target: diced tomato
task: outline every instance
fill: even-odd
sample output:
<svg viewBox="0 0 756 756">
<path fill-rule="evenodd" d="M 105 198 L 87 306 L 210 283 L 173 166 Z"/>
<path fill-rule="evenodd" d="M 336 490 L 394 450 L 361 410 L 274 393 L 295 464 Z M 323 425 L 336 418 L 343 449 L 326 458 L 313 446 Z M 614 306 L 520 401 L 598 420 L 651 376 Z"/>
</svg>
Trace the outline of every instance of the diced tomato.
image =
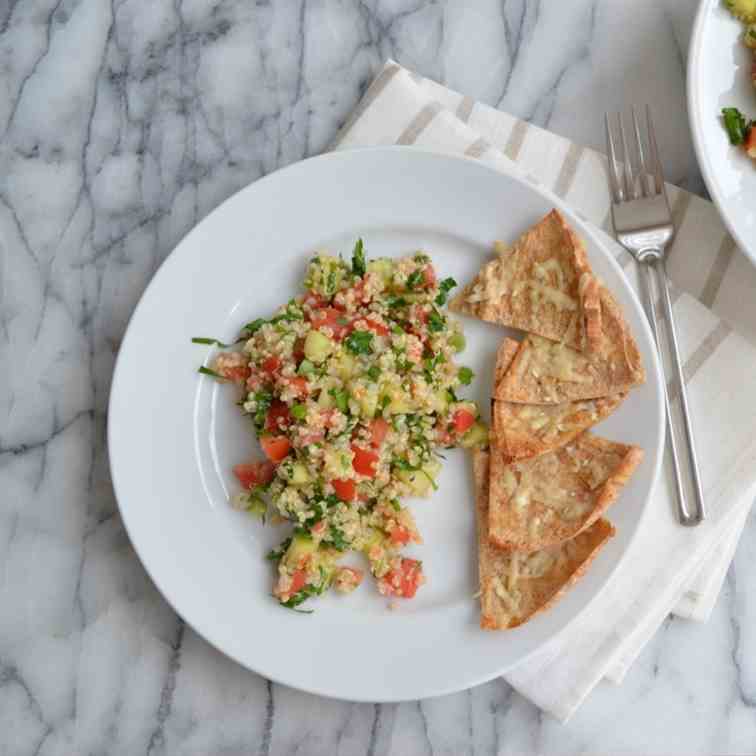
<svg viewBox="0 0 756 756">
<path fill-rule="evenodd" d="M 246 366 L 235 366 L 233 367 L 225 367 L 220 373 L 224 378 L 237 383 L 244 383 L 251 374 L 250 368 Z"/>
<path fill-rule="evenodd" d="M 306 378 L 302 376 L 295 376 L 291 377 L 286 377 L 281 379 L 281 382 L 291 388 L 296 397 L 303 397 L 307 395 L 309 391 L 308 383 Z"/>
<path fill-rule="evenodd" d="M 274 400 L 269 409 L 266 418 L 265 429 L 274 432 L 282 430 L 286 426 L 290 424 L 291 420 L 291 416 L 290 411 L 287 405 L 279 400 Z"/>
<path fill-rule="evenodd" d="M 310 319 L 311 324 L 316 328 L 326 327 L 330 330 L 334 338 L 339 340 L 345 336 L 351 328 L 351 325 L 345 317 L 342 311 L 334 307 L 326 307 L 315 311 L 311 314 Z"/>
<path fill-rule="evenodd" d="M 390 540 L 394 543 L 400 545 L 406 545 L 410 541 L 411 535 L 408 529 L 398 524 L 390 533 Z"/>
<path fill-rule="evenodd" d="M 297 365 L 305 358 L 304 347 L 304 338 L 297 338 L 293 346 L 292 355 Z"/>
<path fill-rule="evenodd" d="M 377 448 L 381 446 L 387 435 L 389 430 L 389 423 L 382 417 L 373 419 L 370 425 L 371 441 L 371 446 Z"/>
<path fill-rule="evenodd" d="M 303 304 L 313 309 L 319 309 L 327 306 L 329 302 L 329 299 L 318 293 L 313 291 L 308 291 L 303 300 Z"/>
<path fill-rule="evenodd" d="M 299 436 L 298 446 L 305 447 L 313 444 L 322 442 L 325 435 L 323 431 L 319 430 L 315 431 L 312 431 Z"/>
<path fill-rule="evenodd" d="M 389 329 L 384 325 L 372 319 L 366 319 L 368 329 L 374 333 L 379 336 L 385 336 L 389 334 Z"/>
<path fill-rule="evenodd" d="M 421 565 L 419 561 L 407 558 L 402 558 L 400 566 L 389 571 L 382 581 L 383 592 L 388 594 L 406 598 L 413 598 L 419 586 L 422 582 L 422 574 Z"/>
<path fill-rule="evenodd" d="M 427 288 L 431 288 L 435 285 L 437 278 L 433 266 L 429 264 L 424 267 L 423 272 L 423 279 L 424 283 Z"/>
<path fill-rule="evenodd" d="M 275 473 L 275 469 L 272 463 L 265 461 L 259 462 L 245 463 L 234 466 L 233 471 L 242 486 L 247 489 L 251 489 L 259 485 L 265 485 L 271 481 Z"/>
<path fill-rule="evenodd" d="M 301 590 L 306 585 L 306 570 L 302 569 L 298 569 L 293 574 L 291 584 L 288 591 L 291 596 Z"/>
<path fill-rule="evenodd" d="M 261 367 L 263 371 L 271 375 L 279 369 L 281 365 L 280 359 L 277 356 L 273 355 L 266 358 L 263 362 Z"/>
<path fill-rule="evenodd" d="M 353 468 L 357 473 L 373 478 L 376 474 L 376 468 L 379 458 L 375 452 L 365 449 L 355 445 L 351 446 L 354 455 L 353 460 Z"/>
<path fill-rule="evenodd" d="M 367 304 L 371 300 L 371 296 L 365 291 L 365 280 L 363 277 L 350 288 L 354 295 L 355 300 L 359 303 Z"/>
<path fill-rule="evenodd" d="M 271 462 L 278 463 L 282 461 L 287 455 L 291 447 L 289 440 L 284 436 L 265 435 L 260 438 L 260 441 L 263 451 Z"/>
<path fill-rule="evenodd" d="M 744 147 L 748 155 L 752 158 L 756 158 L 756 127 L 751 126 L 744 143 Z"/>
<path fill-rule="evenodd" d="M 352 479 L 336 479 L 331 481 L 337 497 L 345 502 L 350 502 L 354 501 L 356 493 L 356 481 Z"/>
<path fill-rule="evenodd" d="M 467 431 L 475 422 L 475 418 L 473 414 L 466 410 L 457 410 L 452 417 L 452 422 L 456 433 L 461 434 Z"/>
</svg>

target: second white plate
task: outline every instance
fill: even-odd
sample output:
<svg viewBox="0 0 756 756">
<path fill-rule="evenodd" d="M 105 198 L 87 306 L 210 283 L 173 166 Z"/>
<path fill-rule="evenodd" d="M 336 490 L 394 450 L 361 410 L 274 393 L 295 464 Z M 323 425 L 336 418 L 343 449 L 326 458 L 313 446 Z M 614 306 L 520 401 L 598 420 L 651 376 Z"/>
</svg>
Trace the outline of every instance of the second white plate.
<svg viewBox="0 0 756 756">
<path fill-rule="evenodd" d="M 368 256 L 401 256 L 422 248 L 430 254 L 440 276 L 467 283 L 488 256 L 494 239 L 512 240 L 551 209 L 553 202 L 528 184 L 468 160 L 397 147 L 329 154 L 297 164 L 253 184 L 224 203 L 185 238 L 160 269 L 136 309 L 123 342 L 114 375 L 109 418 L 109 444 L 113 480 L 125 526 L 144 565 L 169 602 L 196 630 L 226 654 L 270 679 L 319 694 L 353 700 L 390 701 L 422 698 L 463 689 L 501 674 L 546 642 L 578 615 L 600 591 L 627 550 L 639 524 L 659 470 L 663 433 L 661 384 L 651 335 L 639 304 L 615 262 L 578 219 L 562 208 L 586 241 L 591 263 L 622 303 L 646 364 L 648 379 L 598 430 L 615 440 L 638 444 L 646 450 L 645 460 L 609 515 L 619 531 L 585 576 L 556 607 L 522 627 L 502 634 L 479 630 L 473 490 L 468 456 L 461 449 L 450 453 L 433 498 L 412 503 L 425 544 L 413 551 L 423 561 L 428 580 L 416 597 L 391 612 L 369 579 L 349 597 L 328 596 L 313 603 L 314 614 L 302 615 L 283 609 L 270 597 L 272 570 L 263 555 L 284 536 L 284 528 L 265 527 L 229 507 L 227 494 L 235 489 L 230 467 L 258 453 L 249 424 L 234 404 L 234 389 L 199 376 L 195 368 L 209 357 L 207 350 L 189 343 L 196 334 L 231 340 L 246 321 L 268 314 L 298 292 L 306 262 L 315 248 L 349 253 L 356 237 L 363 236 Z M 494 356 L 504 330 L 466 318 L 467 348 L 459 360 L 477 373 L 471 394 L 487 416 Z"/>
</svg>

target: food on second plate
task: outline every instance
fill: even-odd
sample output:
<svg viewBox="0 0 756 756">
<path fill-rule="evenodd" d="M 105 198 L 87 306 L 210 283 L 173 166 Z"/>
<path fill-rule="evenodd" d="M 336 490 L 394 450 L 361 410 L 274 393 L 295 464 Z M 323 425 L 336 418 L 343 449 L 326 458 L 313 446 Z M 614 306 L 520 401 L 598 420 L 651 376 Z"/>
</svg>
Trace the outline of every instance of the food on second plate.
<svg viewBox="0 0 756 756">
<path fill-rule="evenodd" d="M 264 515 L 270 498 L 278 516 L 293 523 L 293 533 L 268 556 L 278 569 L 273 593 L 284 607 L 294 608 L 331 587 L 347 593 L 361 583 L 362 571 L 338 563 L 350 551 L 362 552 L 382 594 L 412 599 L 424 579 L 421 562 L 402 553 L 406 545 L 422 542 L 410 510 L 401 504 L 406 496 L 425 496 L 437 487 L 441 449 L 485 443 L 487 432 L 475 404 L 457 395 L 474 378 L 471 369 L 456 364 L 456 355 L 466 346 L 461 327 L 443 311 L 454 279 L 439 280 L 429 256 L 419 253 L 407 258 L 366 260 L 361 239 L 355 246 L 351 263 L 320 252 L 309 262 L 303 293 L 280 308 L 271 319 L 258 319 L 244 327 L 242 350 L 220 354 L 209 373 L 243 386 L 242 408 L 250 418 L 267 460 L 239 465 L 233 470 L 246 491 L 237 498 L 238 506 Z"/>
<path fill-rule="evenodd" d="M 586 353 L 536 335 L 528 335 L 521 343 L 509 369 L 495 388 L 495 398 L 514 402 L 548 404 L 598 398 L 623 392 L 644 382 L 645 375 L 637 345 L 616 302 L 605 287 L 601 285 L 601 334 L 596 350 Z"/>
<path fill-rule="evenodd" d="M 587 431 L 566 445 L 542 455 L 506 464 L 493 443 L 490 470 L 489 539 L 502 549 L 529 552 L 568 541 L 595 522 L 616 499 L 643 457 L 641 448 L 606 440 Z"/>
<path fill-rule="evenodd" d="M 527 554 L 504 551 L 489 543 L 487 530 L 489 499 L 489 453 L 477 448 L 472 452 L 476 493 L 476 511 L 481 611 L 480 627 L 493 630 L 514 628 L 528 621 L 536 614 L 552 606 L 570 586 L 584 574 L 591 562 L 615 531 L 611 523 L 602 518 L 568 542 Z"/>
<path fill-rule="evenodd" d="M 512 327 L 566 344 L 579 350 L 591 350 L 600 338 L 601 314 L 598 283 L 590 270 L 583 244 L 559 211 L 555 209 L 522 235 L 511 247 L 497 244 L 498 257 L 484 266 L 476 278 L 449 303 L 452 310 L 472 315 L 486 321 Z"/>
<path fill-rule="evenodd" d="M 722 120 L 731 144 L 742 147 L 750 157 L 756 159 L 756 121 L 748 118 L 738 109 L 734 107 L 727 107 L 722 109 Z M 750 49 L 752 58 L 751 68 L 749 73 L 752 84 L 756 87 L 756 0 L 725 0 L 725 4 L 735 16 L 745 23 L 745 27 L 742 39 L 745 46 Z"/>
<path fill-rule="evenodd" d="M 627 392 L 621 392 L 601 398 L 548 405 L 534 405 L 494 400 L 492 407 L 492 432 L 495 438 L 496 453 L 506 462 L 540 455 L 564 445 L 611 414 L 627 397 Z M 496 363 L 495 384 L 506 374 L 519 347 L 519 342 L 505 337 L 499 349 Z"/>
</svg>

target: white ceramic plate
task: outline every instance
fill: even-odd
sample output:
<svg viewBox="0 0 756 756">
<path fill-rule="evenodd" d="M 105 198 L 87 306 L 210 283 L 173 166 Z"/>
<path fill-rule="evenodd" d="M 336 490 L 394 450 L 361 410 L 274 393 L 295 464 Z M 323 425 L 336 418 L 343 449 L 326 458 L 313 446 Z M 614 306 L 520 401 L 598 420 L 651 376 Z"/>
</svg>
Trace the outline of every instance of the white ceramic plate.
<svg viewBox="0 0 756 756">
<path fill-rule="evenodd" d="M 723 107 L 737 107 L 749 118 L 756 118 L 756 93 L 750 82 L 751 54 L 740 41 L 744 26 L 725 9 L 721 0 L 701 0 L 691 40 L 688 65 L 688 110 L 695 149 L 706 185 L 729 231 L 740 247 L 756 265 L 756 163 L 747 157 L 743 150 L 730 145 L 720 114 Z"/>
<path fill-rule="evenodd" d="M 311 604 L 316 612 L 307 616 L 281 608 L 270 596 L 272 571 L 263 554 L 284 537 L 285 527 L 266 527 L 229 507 L 227 495 L 235 490 L 231 466 L 259 454 L 247 420 L 239 414 L 233 389 L 196 374 L 197 366 L 211 357 L 208 349 L 189 343 L 196 334 L 232 340 L 246 321 L 267 314 L 297 293 L 309 255 L 317 247 L 350 253 L 355 237 L 363 236 L 368 256 L 401 256 L 422 248 L 430 253 L 439 274 L 468 282 L 489 254 L 493 239 L 511 240 L 550 209 L 553 204 L 532 187 L 472 161 L 402 148 L 382 148 L 330 154 L 293 165 L 249 186 L 224 203 L 188 235 L 159 270 L 136 309 L 123 342 L 114 375 L 109 418 L 109 445 L 113 480 L 125 526 L 146 569 L 170 603 L 204 637 L 235 660 L 269 678 L 311 692 L 351 700 L 392 701 L 421 698 L 459 690 L 500 675 L 567 625 L 595 597 L 623 556 L 639 524 L 658 471 L 664 430 L 659 375 L 650 333 L 639 305 L 616 264 L 575 216 L 570 218 L 587 242 L 591 262 L 620 300 L 639 342 L 649 378 L 600 429 L 613 439 L 642 445 L 648 454 L 611 515 L 619 531 L 582 581 L 554 608 L 520 629 L 501 634 L 479 630 L 473 491 L 469 460 L 462 450 L 450 451 L 433 498 L 412 503 L 425 543 L 413 551 L 423 561 L 428 581 L 415 598 L 390 611 L 369 578 L 350 597 L 328 596 Z M 467 348 L 460 359 L 477 373 L 472 394 L 487 415 L 495 351 L 504 331 L 466 318 Z"/>
</svg>

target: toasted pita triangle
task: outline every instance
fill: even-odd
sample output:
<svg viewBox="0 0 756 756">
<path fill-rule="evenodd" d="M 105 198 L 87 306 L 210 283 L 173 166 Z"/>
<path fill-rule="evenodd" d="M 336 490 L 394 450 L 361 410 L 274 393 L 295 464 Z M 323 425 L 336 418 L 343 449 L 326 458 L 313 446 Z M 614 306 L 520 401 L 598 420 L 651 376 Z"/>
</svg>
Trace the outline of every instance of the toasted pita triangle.
<svg viewBox="0 0 756 756">
<path fill-rule="evenodd" d="M 637 346 L 617 304 L 606 288 L 600 286 L 601 314 L 601 335 L 595 349 L 588 353 L 578 351 L 567 346 L 533 335 L 527 336 L 521 343 L 508 369 L 503 373 L 497 368 L 497 381 L 494 391 L 494 398 L 507 401 L 538 404 L 551 404 L 604 397 L 624 392 L 645 381 L 645 374 Z"/>
<path fill-rule="evenodd" d="M 502 551 L 488 542 L 487 529 L 489 498 L 489 456 L 487 452 L 475 448 L 473 457 L 476 497 L 476 515 L 478 531 L 478 554 L 481 606 L 481 628 L 494 630 L 512 628 L 525 623 L 536 614 L 550 607 L 583 575 L 594 558 L 616 529 L 605 519 L 600 519 L 569 542 L 529 554 Z"/>
<path fill-rule="evenodd" d="M 490 471 L 489 538 L 493 544 L 508 550 L 530 552 L 568 541 L 595 522 L 617 498 L 620 491 L 642 459 L 643 453 L 640 448 L 610 441 L 586 432 L 565 446 L 540 456 L 508 464 L 498 455 L 491 455 Z"/>
<path fill-rule="evenodd" d="M 564 445 L 612 413 L 627 397 L 626 391 L 605 397 L 594 399 L 548 405 L 534 405 L 494 400 L 492 410 L 492 454 L 500 456 L 503 461 L 508 462 L 540 455 Z M 497 355 L 495 382 L 505 375 L 519 347 L 519 342 L 505 337 Z"/>
<path fill-rule="evenodd" d="M 556 208 L 527 231 L 510 248 L 497 244 L 499 256 L 482 268 L 477 277 L 460 292 L 449 304 L 450 309 L 477 317 L 483 320 L 515 328 L 568 344 L 577 349 L 591 349 L 600 331 L 600 312 L 597 282 L 590 269 L 583 244 Z"/>
</svg>

